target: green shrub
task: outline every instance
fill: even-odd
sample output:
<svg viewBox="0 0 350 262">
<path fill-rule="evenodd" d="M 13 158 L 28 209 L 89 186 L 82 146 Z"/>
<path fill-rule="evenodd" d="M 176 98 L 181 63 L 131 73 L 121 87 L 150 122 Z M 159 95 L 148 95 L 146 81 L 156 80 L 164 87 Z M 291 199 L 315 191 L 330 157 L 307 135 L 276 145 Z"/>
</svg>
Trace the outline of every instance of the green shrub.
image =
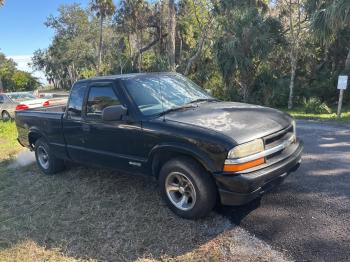
<svg viewBox="0 0 350 262">
<path fill-rule="evenodd" d="M 307 113 L 314 113 L 319 114 L 332 113 L 332 111 L 331 109 L 326 103 L 321 101 L 320 99 L 315 97 L 312 97 L 307 100 L 305 98 L 303 102 L 306 114 Z"/>
</svg>

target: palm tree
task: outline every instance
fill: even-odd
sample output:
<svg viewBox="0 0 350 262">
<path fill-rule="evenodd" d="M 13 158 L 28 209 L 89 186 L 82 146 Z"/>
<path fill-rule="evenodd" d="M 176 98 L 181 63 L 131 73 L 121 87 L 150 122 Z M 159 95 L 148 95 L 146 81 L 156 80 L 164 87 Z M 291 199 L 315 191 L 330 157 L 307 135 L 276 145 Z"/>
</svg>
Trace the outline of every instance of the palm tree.
<svg viewBox="0 0 350 262">
<path fill-rule="evenodd" d="M 332 1 L 328 0 L 318 1 L 314 0 L 310 0 L 311 7 L 312 7 L 316 10 L 312 16 L 311 23 L 312 28 L 316 36 L 327 46 L 329 46 L 329 43 L 333 40 L 335 35 L 342 30 L 350 31 L 350 0 L 334 0 Z M 344 73 L 350 74 L 350 47 L 348 47 L 348 51 L 347 56 L 345 62 Z M 338 119 L 341 115 L 341 107 L 343 98 L 343 94 L 344 90 L 340 90 L 337 114 Z"/>
<path fill-rule="evenodd" d="M 313 31 L 319 40 L 320 39 L 327 47 L 334 37 L 335 34 L 341 30 L 346 29 L 350 29 L 350 0 L 335 0 L 331 1 L 327 0 L 320 1 L 314 0 L 310 0 L 309 4 L 315 11 L 312 16 L 311 24 Z M 348 52 L 346 60 L 344 69 L 346 72 L 350 72 L 350 47 L 348 47 Z"/>
<path fill-rule="evenodd" d="M 99 41 L 98 58 L 98 62 L 97 69 L 99 75 L 101 70 L 102 57 L 103 37 L 103 23 L 105 18 L 114 14 L 116 8 L 113 2 L 113 0 L 92 0 L 91 3 L 91 10 L 95 12 L 96 12 L 96 14 L 100 19 L 100 37 Z"/>
<path fill-rule="evenodd" d="M 281 33 L 282 29 L 281 24 L 274 18 L 266 15 L 253 5 L 251 7 L 242 0 L 242 7 L 238 6 L 234 6 L 224 9 L 223 16 L 226 18 L 221 20 L 221 25 L 223 29 L 223 33 L 216 42 L 215 47 L 218 64 L 220 70 L 227 90 L 232 87 L 238 87 L 238 92 L 245 102 L 247 102 L 256 78 L 256 76 L 262 61 L 266 60 L 273 49 L 282 39 Z M 232 3 L 231 0 L 227 0 L 227 6 Z"/>
</svg>

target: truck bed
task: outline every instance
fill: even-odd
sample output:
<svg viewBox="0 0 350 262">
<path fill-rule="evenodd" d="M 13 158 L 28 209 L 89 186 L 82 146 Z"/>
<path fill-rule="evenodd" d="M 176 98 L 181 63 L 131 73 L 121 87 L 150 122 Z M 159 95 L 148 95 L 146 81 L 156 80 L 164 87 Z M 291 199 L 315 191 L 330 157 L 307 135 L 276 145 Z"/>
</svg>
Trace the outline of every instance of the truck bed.
<svg viewBox="0 0 350 262">
<path fill-rule="evenodd" d="M 62 119 L 64 112 L 65 106 L 59 106 L 43 107 L 32 109 L 26 110 L 16 111 L 15 115 L 15 119 L 17 127 L 18 133 L 18 140 L 22 145 L 31 149 L 32 146 L 30 140 L 30 133 L 34 131 L 41 132 L 41 135 L 49 141 L 53 143 L 64 145 L 64 139 L 62 131 Z"/>
</svg>

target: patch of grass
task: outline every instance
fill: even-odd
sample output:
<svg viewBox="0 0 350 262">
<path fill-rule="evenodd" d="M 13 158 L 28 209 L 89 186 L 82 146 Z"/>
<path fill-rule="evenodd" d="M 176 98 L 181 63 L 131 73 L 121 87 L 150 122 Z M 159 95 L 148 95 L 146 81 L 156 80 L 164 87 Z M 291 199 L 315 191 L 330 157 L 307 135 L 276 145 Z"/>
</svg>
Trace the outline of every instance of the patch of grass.
<svg viewBox="0 0 350 262">
<path fill-rule="evenodd" d="M 290 114 L 294 117 L 298 119 L 311 119 L 325 121 L 329 121 L 340 122 L 350 124 L 350 106 L 344 106 L 342 110 L 341 118 L 338 119 L 336 116 L 336 113 L 325 114 L 307 113 L 306 113 L 304 108 L 296 108 L 291 110 L 285 109 L 280 109 Z M 333 108 L 333 112 L 336 112 L 337 108 Z"/>
<path fill-rule="evenodd" d="M 73 166 L 68 170 L 55 176 L 46 176 L 39 172 L 35 165 L 19 169 L 8 168 L 0 174 L 0 261 L 65 261 L 70 262 L 82 260 L 113 261 L 227 261 L 237 260 L 242 261 L 283 261 L 284 257 L 279 253 L 270 249 L 265 243 L 251 236 L 240 228 L 233 225 L 225 218 L 213 212 L 209 217 L 195 221 L 181 219 L 173 214 L 161 199 L 155 182 L 148 178 L 121 174 L 113 171 Z"/>
<path fill-rule="evenodd" d="M 0 253 L 0 261 L 8 262 L 9 261 L 16 261 L 20 262 L 24 261 L 29 262 L 58 262 L 86 262 L 94 260 L 86 260 L 71 258 L 66 256 L 58 249 L 53 249 L 49 250 L 44 248 L 40 246 L 36 243 L 32 241 L 28 240 L 15 245 L 12 247 L 1 252 Z"/>
<path fill-rule="evenodd" d="M 4 122 L 0 120 L 0 161 L 3 161 L 7 159 L 11 158 L 19 152 L 22 148 L 22 147 L 17 141 L 17 132 L 15 122 L 13 121 Z"/>
</svg>

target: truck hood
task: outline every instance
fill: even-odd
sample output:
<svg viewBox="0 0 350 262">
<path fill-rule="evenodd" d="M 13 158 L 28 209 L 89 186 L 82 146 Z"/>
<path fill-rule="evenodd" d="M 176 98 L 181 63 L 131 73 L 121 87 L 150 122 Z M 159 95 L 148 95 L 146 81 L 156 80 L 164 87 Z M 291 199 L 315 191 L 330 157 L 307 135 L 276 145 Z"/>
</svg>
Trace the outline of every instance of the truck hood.
<svg viewBox="0 0 350 262">
<path fill-rule="evenodd" d="M 292 119 L 291 117 L 284 113 L 274 109 L 260 106 L 234 102 L 208 102 L 206 103 L 199 103 L 197 107 L 181 111 L 176 111 L 166 115 L 166 120 L 174 121 L 210 129 L 223 134 L 229 137 L 239 144 L 247 142 L 257 138 L 260 138 L 281 130 L 291 125 Z"/>
</svg>

